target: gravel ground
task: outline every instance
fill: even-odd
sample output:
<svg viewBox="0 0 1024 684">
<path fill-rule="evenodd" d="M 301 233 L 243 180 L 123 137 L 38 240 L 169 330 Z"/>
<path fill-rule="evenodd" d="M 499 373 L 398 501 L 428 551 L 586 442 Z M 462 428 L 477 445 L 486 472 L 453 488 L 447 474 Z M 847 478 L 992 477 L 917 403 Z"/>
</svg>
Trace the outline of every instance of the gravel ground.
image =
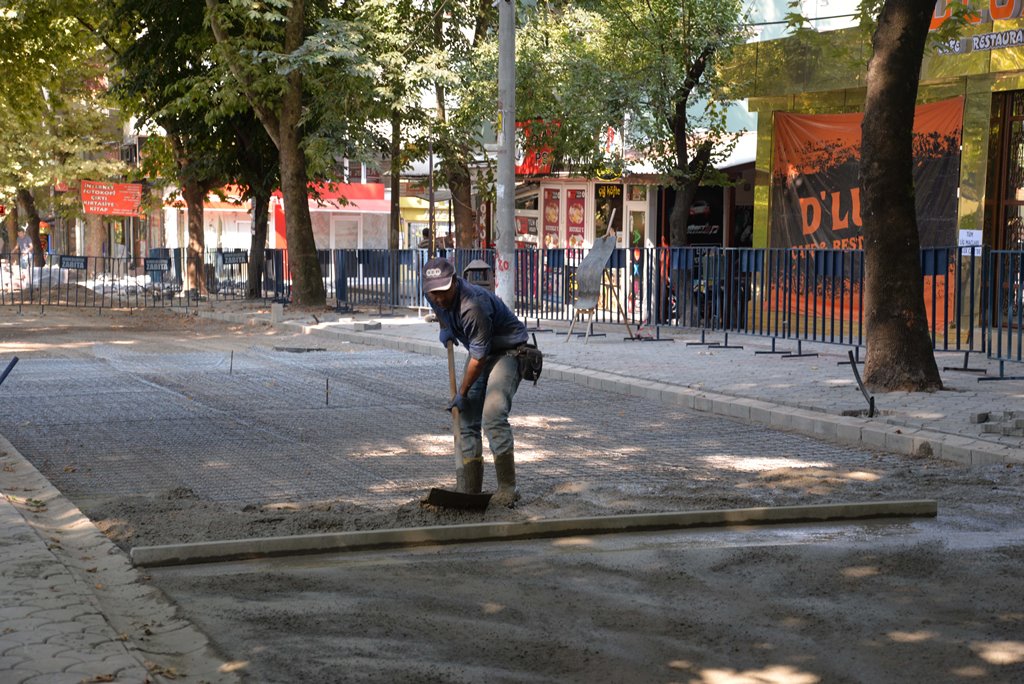
<svg viewBox="0 0 1024 684">
<path fill-rule="evenodd" d="M 520 390 L 514 414 L 524 498 L 518 508 L 463 514 L 419 505 L 425 487 L 450 484 L 450 432 L 435 391 L 444 361 L 316 340 L 339 394 L 333 409 L 297 406 L 310 355 L 280 351 L 311 346 L 294 334 L 158 312 L 102 314 L 50 310 L 43 316 L 6 316 L 0 326 L 0 354 L 16 353 L 24 362 L 5 384 L 0 431 L 124 550 L 141 545 L 332 531 L 640 512 L 923 498 L 939 500 L 939 518 L 909 523 L 593 538 L 587 540 L 476 546 L 152 571 L 151 576 L 253 681 L 525 681 L 805 682 L 1020 681 L 1024 676 L 1024 527 L 1020 524 L 1024 467 L 976 468 L 844 447 L 624 397 L 584 395 L 573 385 L 551 382 Z M 262 382 L 245 370 L 254 363 L 272 363 L 280 405 L 247 416 L 225 399 L 225 392 L 258 392 Z M 82 389 L 77 381 L 105 387 L 110 403 L 91 406 L 91 420 L 45 409 Z M 156 422 L 197 460 L 170 461 L 157 442 L 133 439 L 139 425 Z M 107 372 L 90 378 L 55 377 L 55 369 L 80 370 L 100 360 Z M 191 442 L 214 413 L 222 418 L 209 442 Z M 177 372 L 145 370 L 156 357 L 177 359 Z M 350 495 L 324 495 L 354 478 L 364 478 Z M 386 416 L 386 431 L 365 418 L 367 406 Z M 309 453 L 330 456 L 321 470 L 302 459 Z M 412 386 L 386 382 L 399 365 Z M 261 450 L 269 443 L 285 465 L 273 466 Z M 157 408 L 143 409 L 152 393 L 167 397 Z M 311 416 L 330 418 L 306 430 Z M 375 471 L 374 462 L 388 459 L 387 471 Z M 260 452 L 259 468 L 243 458 Z"/>
</svg>

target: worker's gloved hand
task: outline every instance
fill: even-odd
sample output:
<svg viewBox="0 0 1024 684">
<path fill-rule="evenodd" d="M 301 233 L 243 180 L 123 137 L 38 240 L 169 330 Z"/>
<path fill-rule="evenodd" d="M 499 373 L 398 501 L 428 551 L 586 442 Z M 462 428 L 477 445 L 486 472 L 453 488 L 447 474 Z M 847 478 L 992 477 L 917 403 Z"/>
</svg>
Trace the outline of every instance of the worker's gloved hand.
<svg viewBox="0 0 1024 684">
<path fill-rule="evenodd" d="M 439 340 L 443 347 L 447 347 L 448 342 L 451 341 L 454 346 L 458 346 L 458 341 L 452 333 L 450 329 L 442 327 L 439 332 Z"/>
<path fill-rule="evenodd" d="M 464 398 L 461 393 L 457 393 L 448 405 L 447 410 L 450 412 L 453 408 L 457 408 L 460 412 L 464 411 Z"/>
</svg>

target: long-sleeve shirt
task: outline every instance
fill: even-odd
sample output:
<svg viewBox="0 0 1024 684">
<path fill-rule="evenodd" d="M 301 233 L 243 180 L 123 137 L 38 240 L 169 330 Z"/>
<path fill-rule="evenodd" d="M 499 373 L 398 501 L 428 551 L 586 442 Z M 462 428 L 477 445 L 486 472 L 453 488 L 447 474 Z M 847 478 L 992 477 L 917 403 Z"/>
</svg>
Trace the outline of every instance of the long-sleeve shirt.
<svg viewBox="0 0 1024 684">
<path fill-rule="evenodd" d="M 471 357 L 478 359 L 514 348 L 526 342 L 528 338 L 525 324 L 495 295 L 488 290 L 457 278 L 457 293 L 450 309 L 441 309 L 430 303 L 442 327 L 448 328 L 459 342 L 465 346 Z"/>
</svg>

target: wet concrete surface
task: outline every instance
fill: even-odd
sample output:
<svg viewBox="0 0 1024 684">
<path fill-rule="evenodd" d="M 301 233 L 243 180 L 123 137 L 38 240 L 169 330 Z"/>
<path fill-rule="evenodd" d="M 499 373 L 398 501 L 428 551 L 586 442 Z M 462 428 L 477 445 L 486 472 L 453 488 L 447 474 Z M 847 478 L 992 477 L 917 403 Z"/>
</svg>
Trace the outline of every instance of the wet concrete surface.
<svg viewBox="0 0 1024 684">
<path fill-rule="evenodd" d="M 946 522 L 941 519 L 616 535 L 309 557 L 154 569 L 151 577 L 235 660 L 239 672 L 258 682 L 704 682 L 1014 682 L 1024 676 L 1020 590 L 1023 528 L 987 536 L 966 534 L 947 543 Z"/>
</svg>

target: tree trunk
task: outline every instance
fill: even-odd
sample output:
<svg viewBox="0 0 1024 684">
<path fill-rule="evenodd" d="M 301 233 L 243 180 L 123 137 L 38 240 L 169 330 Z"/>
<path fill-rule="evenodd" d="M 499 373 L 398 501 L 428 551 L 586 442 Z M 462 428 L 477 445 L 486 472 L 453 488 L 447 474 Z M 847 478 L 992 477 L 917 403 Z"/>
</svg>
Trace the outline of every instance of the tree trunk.
<svg viewBox="0 0 1024 684">
<path fill-rule="evenodd" d="M 96 258 L 101 258 L 105 253 L 106 233 L 102 216 L 93 214 L 86 214 L 84 220 L 84 234 L 81 255 Z"/>
<path fill-rule="evenodd" d="M 669 216 L 670 246 L 675 247 L 688 246 L 688 231 L 689 211 L 696 193 L 695 187 L 688 183 L 676 189 L 675 199 Z"/>
<path fill-rule="evenodd" d="M 398 250 L 400 230 L 401 162 L 400 156 L 401 148 L 401 113 L 393 109 L 391 121 L 390 162 L 391 204 L 389 232 L 389 250 Z M 411 239 L 419 239 L 416 235 Z"/>
<path fill-rule="evenodd" d="M 472 203 L 472 187 L 470 174 L 468 166 L 462 161 L 455 165 L 456 170 L 448 174 L 447 181 L 451 196 L 456 234 L 457 245 L 461 248 L 471 248 L 476 246 L 476 231 L 475 218 Z"/>
<path fill-rule="evenodd" d="M 33 194 L 30 190 L 20 187 L 17 191 L 17 201 L 19 208 L 19 218 L 27 224 L 26 233 L 32 241 L 33 249 L 33 266 L 42 266 L 44 262 L 44 251 L 42 247 L 40 236 L 40 218 Z"/>
<path fill-rule="evenodd" d="M 689 212 L 699 187 L 710 165 L 712 142 L 708 139 L 697 146 L 692 159 L 687 159 L 688 153 L 686 140 L 685 101 L 678 106 L 684 111 L 676 117 L 673 125 L 677 158 L 677 169 L 683 180 L 677 184 L 675 199 L 669 218 L 670 242 L 671 246 L 685 246 L 689 244 L 688 232 Z"/>
<path fill-rule="evenodd" d="M 288 73 L 280 102 L 281 106 L 280 116 L 275 115 L 270 101 L 260 95 L 239 65 L 240 57 L 235 53 L 227 62 L 264 128 L 278 149 L 281 187 L 286 218 L 286 238 L 288 245 L 288 262 L 292 284 L 292 303 L 302 306 L 323 306 L 326 302 L 326 294 L 316 249 L 308 203 L 308 181 L 299 125 L 302 111 L 302 76 L 298 68 Z M 292 0 L 287 11 L 283 52 L 290 55 L 301 47 L 304 40 L 305 0 Z M 227 42 L 227 35 L 214 14 L 210 14 L 211 29 L 218 43 Z M 206 0 L 207 7 L 214 13 L 220 4 L 215 0 Z"/>
<path fill-rule="evenodd" d="M 248 273 L 247 298 L 252 299 L 259 299 L 262 295 L 262 285 L 265 269 L 265 250 L 267 239 L 269 216 L 270 195 L 268 191 L 251 187 L 253 207 L 253 229 L 249 254 Z"/>
<path fill-rule="evenodd" d="M 188 236 L 188 244 L 186 256 L 186 267 L 188 280 L 199 294 L 208 295 L 208 290 L 205 277 L 205 265 L 204 261 L 205 253 L 204 210 L 205 190 L 196 181 L 189 180 L 182 183 L 182 194 L 186 203 Z"/>
<path fill-rule="evenodd" d="M 915 106 L 924 48 L 934 4 L 933 0 L 885 0 L 873 39 L 874 52 L 868 66 L 865 107 L 862 126 L 861 165 L 862 206 L 865 266 L 864 320 L 867 348 L 864 378 L 866 386 L 879 391 L 933 391 L 943 388 L 934 357 L 925 307 L 915 204 L 912 149 Z"/>
<path fill-rule="evenodd" d="M 286 97 L 286 104 L 282 111 L 282 122 L 280 156 L 280 173 L 286 223 L 286 232 L 288 263 L 292 281 L 292 303 L 299 306 L 322 307 L 326 302 L 326 295 L 315 244 L 308 201 L 308 184 L 304 156 L 300 145 L 298 130 L 284 123 L 291 119 L 297 125 L 301 103 L 301 92 L 290 92 Z"/>
</svg>

